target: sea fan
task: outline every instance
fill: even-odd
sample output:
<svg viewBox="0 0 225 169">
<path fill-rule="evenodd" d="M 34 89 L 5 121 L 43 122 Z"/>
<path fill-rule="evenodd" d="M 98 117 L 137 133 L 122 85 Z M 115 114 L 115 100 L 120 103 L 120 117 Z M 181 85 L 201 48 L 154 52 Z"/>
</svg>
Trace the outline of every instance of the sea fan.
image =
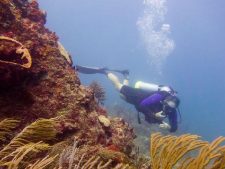
<svg viewBox="0 0 225 169">
<path fill-rule="evenodd" d="M 18 148 L 22 146 L 26 145 L 30 143 L 35 143 L 41 141 L 48 141 L 54 139 L 56 135 L 56 131 L 54 127 L 54 121 L 51 119 L 39 119 L 26 127 L 12 139 L 10 143 L 3 148 L 0 152 L 0 159 L 6 156 L 14 151 Z M 40 148 L 44 150 L 48 148 L 45 146 L 41 147 Z"/>
<path fill-rule="evenodd" d="M 1 57 L 0 62 L 1 63 L 9 64 L 13 65 L 17 65 L 20 66 L 24 68 L 30 68 L 32 64 L 32 58 L 30 54 L 28 49 L 24 47 L 22 43 L 19 42 L 14 39 L 4 36 L 0 36 L 0 40 L 3 41 L 7 41 L 13 43 L 15 43 L 20 46 L 15 49 L 16 51 L 14 55 L 17 55 L 21 57 L 19 58 L 15 59 L 19 61 L 14 62 L 16 61 L 10 61 L 4 60 L 4 59 L 9 59 L 5 56 L 3 57 L 3 59 L 4 57 L 3 61 Z M 25 61 L 23 61 L 25 58 L 26 62 L 24 64 L 23 62 Z"/>
<path fill-rule="evenodd" d="M 97 99 L 98 103 L 103 104 L 104 104 L 105 98 L 105 93 L 104 89 L 97 81 L 93 81 L 90 85 L 89 87 L 91 88 L 94 93 L 95 98 Z"/>
<path fill-rule="evenodd" d="M 13 129 L 17 127 L 20 121 L 12 119 L 5 119 L 1 121 L 0 122 L 0 142 L 2 142 L 6 140 L 6 136 L 11 134 Z"/>
<path fill-rule="evenodd" d="M 180 137 L 174 136 L 163 136 L 159 133 L 155 133 L 151 135 L 151 146 L 150 150 L 151 160 L 151 169 L 171 169 L 175 167 L 177 169 L 203 169 L 207 168 L 212 169 L 223 169 L 225 165 L 224 162 L 225 146 L 219 147 L 219 146 L 225 139 L 224 137 L 219 137 L 211 143 L 206 142 L 199 140 L 199 136 L 187 134 L 179 136 Z M 195 150 L 199 150 L 199 154 L 195 157 L 194 156 L 186 157 L 189 152 Z"/>
<path fill-rule="evenodd" d="M 0 168 L 4 166 L 5 167 L 7 166 L 8 169 L 15 169 L 19 168 L 34 169 L 42 169 L 49 165 L 51 163 L 52 163 L 56 156 L 55 157 L 51 157 L 47 156 L 45 158 L 37 160 L 35 163 L 24 163 L 24 159 L 29 153 L 29 157 L 32 153 L 36 153 L 40 151 L 40 149 L 43 149 L 43 147 L 48 147 L 48 145 L 44 143 L 40 142 L 36 143 L 30 143 L 23 146 L 19 147 L 14 151 L 0 160 Z M 21 165 L 28 165 L 22 167 Z M 12 160 L 9 160 L 10 159 Z"/>
</svg>

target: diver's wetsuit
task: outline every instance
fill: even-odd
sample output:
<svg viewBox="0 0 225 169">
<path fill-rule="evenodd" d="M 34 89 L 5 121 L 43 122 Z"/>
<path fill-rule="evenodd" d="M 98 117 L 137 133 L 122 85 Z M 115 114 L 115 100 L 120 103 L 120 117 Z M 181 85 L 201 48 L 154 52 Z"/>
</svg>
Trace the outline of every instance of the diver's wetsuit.
<svg viewBox="0 0 225 169">
<path fill-rule="evenodd" d="M 124 85 L 123 85 L 120 91 L 121 94 L 124 95 L 127 102 L 134 105 L 137 110 L 138 111 L 144 113 L 145 117 L 145 120 L 149 122 L 150 123 L 162 123 L 162 120 L 157 119 L 154 114 L 158 112 L 163 111 L 168 116 L 169 122 L 171 127 L 170 132 L 173 132 L 177 130 L 177 113 L 175 108 L 170 108 L 167 106 L 163 107 L 165 106 L 161 102 L 169 95 L 167 92 L 159 91 L 155 92 L 151 92 L 141 89 L 134 88 Z"/>
</svg>

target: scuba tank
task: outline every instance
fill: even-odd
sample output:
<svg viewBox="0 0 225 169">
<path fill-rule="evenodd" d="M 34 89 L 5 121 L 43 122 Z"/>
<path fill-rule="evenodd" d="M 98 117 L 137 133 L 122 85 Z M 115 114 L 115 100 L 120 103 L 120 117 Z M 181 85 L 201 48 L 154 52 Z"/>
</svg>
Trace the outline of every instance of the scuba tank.
<svg viewBox="0 0 225 169">
<path fill-rule="evenodd" d="M 140 81 L 137 81 L 135 84 L 135 88 L 140 89 L 141 89 L 151 92 L 163 91 L 167 92 L 171 94 L 175 94 L 177 92 L 173 90 L 170 86 L 162 85 L 157 85 L 152 83 L 148 83 Z"/>
<path fill-rule="evenodd" d="M 137 81 L 135 84 L 135 88 L 140 89 L 142 89 L 147 91 L 154 92 L 159 91 L 160 87 L 161 86 L 152 83 L 148 83 L 140 81 Z"/>
</svg>

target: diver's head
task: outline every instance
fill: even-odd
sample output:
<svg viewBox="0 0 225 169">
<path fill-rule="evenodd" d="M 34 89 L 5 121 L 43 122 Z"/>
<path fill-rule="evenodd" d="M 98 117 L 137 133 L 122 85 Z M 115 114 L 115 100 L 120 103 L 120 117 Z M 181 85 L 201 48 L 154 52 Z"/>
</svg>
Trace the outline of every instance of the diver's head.
<svg viewBox="0 0 225 169">
<path fill-rule="evenodd" d="M 177 92 L 176 91 L 171 88 L 173 87 L 161 85 L 159 88 L 159 91 L 166 92 L 170 94 L 171 95 L 175 95 Z"/>
<path fill-rule="evenodd" d="M 179 106 L 180 102 L 179 98 L 178 97 L 173 95 L 169 95 L 169 97 L 168 95 L 164 101 L 164 104 L 169 107 L 172 108 L 177 108 Z"/>
</svg>

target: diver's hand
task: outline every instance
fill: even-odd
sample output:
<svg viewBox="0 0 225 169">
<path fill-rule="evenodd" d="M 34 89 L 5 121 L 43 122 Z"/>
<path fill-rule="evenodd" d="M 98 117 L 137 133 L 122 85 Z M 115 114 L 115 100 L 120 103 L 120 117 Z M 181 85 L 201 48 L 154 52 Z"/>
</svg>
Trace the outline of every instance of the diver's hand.
<svg viewBox="0 0 225 169">
<path fill-rule="evenodd" d="M 160 120 L 161 120 L 165 118 L 166 117 L 163 113 L 163 111 L 161 111 L 157 113 L 156 112 L 155 117 Z"/>
<path fill-rule="evenodd" d="M 168 123 L 164 122 L 162 122 L 159 126 L 161 129 L 170 130 L 171 128 L 171 127 Z"/>
</svg>

